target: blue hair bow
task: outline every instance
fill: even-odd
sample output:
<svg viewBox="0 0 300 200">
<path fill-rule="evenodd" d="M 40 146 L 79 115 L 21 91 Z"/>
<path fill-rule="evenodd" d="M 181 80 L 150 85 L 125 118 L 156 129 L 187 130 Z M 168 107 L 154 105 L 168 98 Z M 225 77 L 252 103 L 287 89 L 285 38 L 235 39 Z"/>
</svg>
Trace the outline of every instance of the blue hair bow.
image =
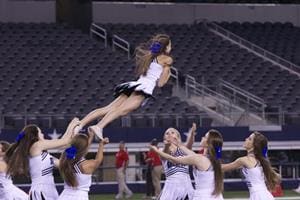
<svg viewBox="0 0 300 200">
<path fill-rule="evenodd" d="M 75 159 L 77 152 L 77 151 L 76 147 L 72 146 L 70 147 L 65 150 L 67 159 Z"/>
<path fill-rule="evenodd" d="M 268 151 L 268 147 L 267 146 L 263 148 L 262 153 L 264 158 L 267 158 Z"/>
<path fill-rule="evenodd" d="M 222 147 L 218 146 L 216 148 L 215 146 L 216 158 L 217 160 L 221 159 L 222 155 Z"/>
<path fill-rule="evenodd" d="M 161 51 L 162 45 L 158 42 L 153 42 L 150 47 L 151 53 L 156 54 L 160 52 Z"/>
<path fill-rule="evenodd" d="M 25 133 L 24 131 L 23 131 L 21 132 L 20 132 L 16 138 L 16 142 L 19 142 L 23 137 L 24 139 Z"/>
</svg>

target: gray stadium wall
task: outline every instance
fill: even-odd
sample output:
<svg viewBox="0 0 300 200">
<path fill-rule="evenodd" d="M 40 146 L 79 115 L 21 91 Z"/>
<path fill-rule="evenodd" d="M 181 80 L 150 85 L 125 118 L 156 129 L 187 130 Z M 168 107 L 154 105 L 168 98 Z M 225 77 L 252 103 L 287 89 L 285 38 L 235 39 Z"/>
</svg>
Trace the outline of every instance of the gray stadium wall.
<svg viewBox="0 0 300 200">
<path fill-rule="evenodd" d="M 207 19 L 211 21 L 237 21 L 242 22 L 247 21 L 251 22 L 258 21 L 263 22 L 267 21 L 274 22 L 290 22 L 297 26 L 300 26 L 300 5 L 279 5 L 269 4 L 265 5 L 227 4 L 195 4 L 153 3 L 123 3 L 101 2 L 93 2 L 93 21 L 103 23 L 153 23 L 157 24 L 166 23 L 186 23 L 188 24 L 193 23 L 197 20 Z M 5 22 L 44 22 L 48 23 L 55 22 L 56 15 L 55 8 L 55 0 L 44 1 L 0 0 L 0 21 Z"/>
<path fill-rule="evenodd" d="M 226 4 L 182 4 L 184 3 L 176 4 L 162 4 L 140 3 L 117 3 L 93 2 L 93 18 L 95 22 L 106 23 L 152 23 L 156 24 L 167 23 L 175 23 L 179 24 L 186 23 L 188 24 L 193 23 L 197 20 L 207 19 L 211 21 L 237 21 L 242 22 L 246 21 L 253 22 L 257 21 L 264 22 L 268 21 L 273 22 L 290 22 L 300 27 L 300 5 L 278 5 L 270 4 L 266 5 Z"/>
<path fill-rule="evenodd" d="M 56 18 L 55 13 L 55 1 L 28 1 L 8 0 L 0 0 L 0 21 L 3 22 L 22 22 L 27 23 L 31 22 L 38 23 L 40 22 L 51 23 L 55 22 Z"/>
</svg>

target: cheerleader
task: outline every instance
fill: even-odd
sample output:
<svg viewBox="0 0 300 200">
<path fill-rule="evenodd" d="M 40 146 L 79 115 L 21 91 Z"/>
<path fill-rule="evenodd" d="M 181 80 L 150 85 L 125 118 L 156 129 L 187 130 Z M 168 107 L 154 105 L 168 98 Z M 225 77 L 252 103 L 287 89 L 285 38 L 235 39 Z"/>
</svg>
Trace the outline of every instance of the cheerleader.
<svg viewBox="0 0 300 200">
<path fill-rule="evenodd" d="M 69 125 L 65 133 L 61 139 L 46 140 L 39 127 L 35 125 L 28 125 L 24 127 L 22 131 L 18 136 L 15 143 L 9 148 L 6 154 L 8 160 L 8 164 L 7 173 L 11 175 L 11 176 L 26 175 L 30 174 L 31 180 L 31 186 L 29 194 L 31 200 L 56 200 L 58 197 L 58 193 L 55 186 L 53 174 L 53 167 L 59 164 L 58 160 L 50 155 L 46 150 L 64 147 L 71 142 L 71 138 L 73 134 L 74 129 L 78 124 L 78 119 L 74 118 Z"/>
<path fill-rule="evenodd" d="M 14 185 L 10 177 L 6 172 L 7 172 L 7 166 L 6 162 L 5 153 L 9 147 L 10 146 L 8 142 L 4 141 L 0 141 L 0 199 L 5 200 L 26 200 L 28 199 L 28 195 L 25 192 Z"/>
<path fill-rule="evenodd" d="M 175 164 L 163 158 L 161 159 L 166 179 L 163 189 L 158 199 L 161 200 L 165 200 L 174 199 L 183 200 L 187 198 L 192 199 L 194 191 L 189 174 L 189 166 L 184 164 Z M 165 145 L 163 151 L 165 154 L 169 154 L 175 157 L 181 157 L 185 155 L 185 152 L 180 149 L 174 144 L 170 142 L 170 139 L 173 138 L 181 142 L 181 137 L 179 131 L 173 128 L 168 128 L 164 134 L 164 143 Z"/>
<path fill-rule="evenodd" d="M 223 193 L 223 174 L 221 168 L 221 152 L 223 141 L 221 134 L 215 130 L 209 130 L 206 134 L 201 140 L 200 145 L 203 149 L 203 153 L 204 154 L 200 155 L 186 148 L 185 146 L 178 143 L 178 138 L 168 138 L 172 143 L 177 145 L 181 150 L 187 153 L 187 155 L 181 156 L 179 157 L 175 155 L 165 153 L 165 152 L 159 150 L 154 146 L 150 147 L 159 154 L 163 158 L 167 160 L 174 165 L 193 165 L 193 173 L 195 181 L 195 191 L 192 200 L 223 200 L 222 191 Z M 174 191 L 179 190 L 185 184 L 178 178 L 179 182 L 177 187 L 171 186 L 173 187 L 166 188 L 166 195 L 163 199 L 177 199 L 175 198 L 168 198 L 168 195 L 174 194 Z M 175 184 L 172 181 L 171 184 Z"/>
<path fill-rule="evenodd" d="M 262 134 L 258 132 L 253 132 L 250 136 L 246 138 L 243 146 L 247 151 L 247 156 L 241 157 L 237 159 L 233 162 L 228 164 L 223 164 L 222 167 L 223 171 L 228 171 L 241 168 L 243 174 L 250 193 L 250 200 L 274 200 L 274 196 L 268 191 L 274 189 L 275 185 L 279 183 L 281 177 L 274 170 L 271 165 L 267 157 L 268 146 L 268 142 L 266 137 Z"/>
<path fill-rule="evenodd" d="M 63 178 L 65 182 L 63 191 L 57 200 L 88 200 L 88 194 L 92 181 L 92 174 L 98 167 L 101 163 L 103 159 L 103 153 L 104 145 L 109 142 L 108 138 L 105 138 L 99 142 L 98 152 L 95 159 L 85 160 L 85 156 L 88 152 L 89 145 L 94 137 L 94 133 L 90 132 L 88 137 L 83 134 L 78 134 L 72 139 L 71 146 L 65 150 L 60 159 L 59 169 Z"/>
<path fill-rule="evenodd" d="M 142 105 L 144 105 L 148 99 L 153 97 L 152 94 L 155 87 L 163 87 L 167 82 L 171 74 L 170 69 L 174 59 L 169 55 L 171 50 L 171 41 L 169 36 L 164 34 L 157 34 L 149 41 L 150 45 L 140 45 L 137 52 L 142 52 L 142 56 L 136 56 L 136 72 L 139 77 L 138 80 L 121 84 L 116 87 L 114 95 L 116 99 L 108 105 L 104 107 L 96 109 L 83 118 L 79 127 L 77 127 L 75 132 L 77 132 L 84 126 L 98 118 L 103 117 L 101 121 L 96 125 L 89 127 L 101 140 L 103 128 L 108 124 L 119 117 L 127 114 L 135 110 Z"/>
</svg>

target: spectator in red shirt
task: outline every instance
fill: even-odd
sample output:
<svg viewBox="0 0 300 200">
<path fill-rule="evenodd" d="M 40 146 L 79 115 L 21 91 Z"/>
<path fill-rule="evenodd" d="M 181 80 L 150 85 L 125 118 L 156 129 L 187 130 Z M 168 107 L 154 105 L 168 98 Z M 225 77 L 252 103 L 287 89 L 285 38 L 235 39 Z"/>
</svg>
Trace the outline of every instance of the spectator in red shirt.
<svg viewBox="0 0 300 200">
<path fill-rule="evenodd" d="M 155 151 L 151 150 L 147 153 L 147 161 L 150 163 L 152 170 L 151 172 L 152 180 L 155 192 L 155 197 L 158 197 L 161 191 L 161 186 L 160 182 L 162 173 L 162 164 L 159 156 Z M 157 146 L 158 144 L 158 143 L 157 139 L 153 139 L 151 143 L 151 145 Z"/>
<path fill-rule="evenodd" d="M 128 153 L 125 149 L 125 145 L 124 141 L 120 141 L 119 146 L 119 150 L 116 154 L 116 160 L 115 164 L 116 168 L 118 185 L 118 193 L 115 198 L 118 199 L 122 199 L 123 197 L 124 192 L 125 194 L 125 198 L 130 198 L 133 194 L 126 184 L 125 179 L 125 174 L 128 163 L 129 158 Z"/>
</svg>

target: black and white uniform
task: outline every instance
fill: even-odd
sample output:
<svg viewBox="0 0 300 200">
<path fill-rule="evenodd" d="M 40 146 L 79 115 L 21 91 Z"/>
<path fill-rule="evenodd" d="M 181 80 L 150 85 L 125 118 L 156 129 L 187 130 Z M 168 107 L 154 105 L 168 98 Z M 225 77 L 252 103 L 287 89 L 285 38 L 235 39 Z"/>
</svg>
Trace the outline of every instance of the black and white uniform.
<svg viewBox="0 0 300 200">
<path fill-rule="evenodd" d="M 158 199 L 161 200 L 185 200 L 187 197 L 189 200 L 193 199 L 194 189 L 192 185 L 191 180 L 189 174 L 189 166 L 187 165 L 178 164 L 174 164 L 168 160 L 162 159 L 163 169 L 164 167 L 164 172 L 166 177 L 165 184 L 161 193 Z M 185 155 L 178 147 L 176 151 L 172 156 L 178 157 L 183 156 Z"/>
<path fill-rule="evenodd" d="M 221 194 L 217 196 L 213 196 L 212 194 L 214 190 L 215 187 L 214 172 L 212 167 L 211 166 L 208 170 L 204 171 L 195 168 L 194 167 L 193 172 L 195 183 L 195 192 L 193 198 L 193 200 L 223 200 L 223 195 Z"/>
<path fill-rule="evenodd" d="M 1 174 L 0 172 L 0 199 L 3 200 L 28 200 L 28 196 L 25 192 L 14 185 L 11 179 L 7 174 L 2 172 Z"/>
<path fill-rule="evenodd" d="M 54 160 L 52 156 L 47 152 L 43 152 L 42 154 L 37 156 L 31 157 L 29 158 L 29 162 L 31 181 L 32 181 L 30 190 L 29 195 L 31 200 L 57 200 L 58 196 L 58 192 L 57 192 L 54 180 L 53 174 Z"/>
<path fill-rule="evenodd" d="M 139 92 L 142 94 L 147 98 L 153 98 L 152 93 L 153 95 L 153 91 L 157 84 L 157 82 L 162 74 L 163 68 L 158 62 L 155 58 L 151 63 L 147 72 L 145 76 L 141 75 L 137 81 L 133 81 L 124 83 L 121 84 L 116 87 L 114 92 L 114 96 L 117 97 L 121 94 L 126 94 L 124 95 L 130 96 L 132 92 L 137 91 L 135 92 Z M 147 102 L 146 101 L 141 104 L 143 105 Z"/>
<path fill-rule="evenodd" d="M 262 167 L 258 165 L 253 168 L 242 168 L 242 172 L 244 176 L 247 186 L 249 190 L 250 195 L 250 199 L 248 200 L 274 200 L 274 198 L 267 188 L 265 181 L 265 178 Z"/>
<path fill-rule="evenodd" d="M 83 174 L 81 171 L 79 165 L 86 160 L 82 159 L 74 165 L 74 170 L 76 175 L 77 183 L 78 181 L 78 186 L 75 188 L 72 187 L 65 183 L 63 192 L 61 193 L 58 199 L 59 200 L 87 200 L 89 199 L 88 194 L 92 181 L 92 175 L 90 174 Z"/>
</svg>

